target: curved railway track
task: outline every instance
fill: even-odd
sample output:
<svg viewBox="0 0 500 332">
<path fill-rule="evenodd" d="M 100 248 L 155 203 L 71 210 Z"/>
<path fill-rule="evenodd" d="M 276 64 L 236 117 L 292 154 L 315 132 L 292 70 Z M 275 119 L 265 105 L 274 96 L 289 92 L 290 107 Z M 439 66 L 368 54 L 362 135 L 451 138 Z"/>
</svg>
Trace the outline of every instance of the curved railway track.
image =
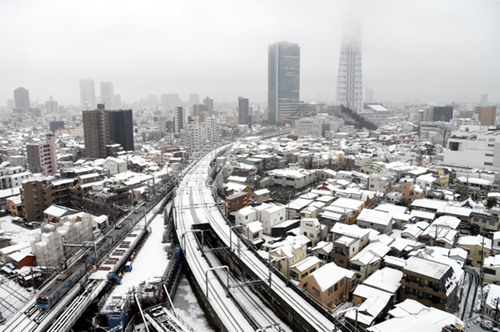
<svg viewBox="0 0 500 332">
<path fill-rule="evenodd" d="M 200 160 L 187 171 L 178 190 L 176 209 L 177 218 L 176 225 L 181 243 L 181 236 L 189 236 L 185 250 L 189 254 L 195 251 L 201 258 L 195 236 L 191 230 L 192 224 L 180 222 L 191 219 L 184 214 L 190 213 L 192 221 L 197 220 L 208 221 L 223 243 L 228 247 L 236 244 L 238 237 L 229 235 L 232 230 L 226 223 L 220 212 L 212 195 L 212 190 L 207 182 L 209 177 L 211 161 L 218 151 L 218 149 Z M 311 329 L 318 331 L 332 331 L 336 326 L 299 295 L 285 285 L 281 279 L 272 273 L 271 280 L 273 291 L 297 313 L 303 317 L 310 325 Z M 269 282 L 269 268 L 263 263 L 247 248 L 243 247 L 240 251 L 240 259 L 255 272 L 262 282 Z M 206 269 L 197 264 L 190 264 L 191 270 L 195 269 L 197 274 L 203 274 Z M 199 284 L 204 285 L 204 275 L 201 282 L 197 279 Z M 209 298 L 213 294 L 210 289 Z M 304 330 L 309 329 L 304 326 Z"/>
</svg>

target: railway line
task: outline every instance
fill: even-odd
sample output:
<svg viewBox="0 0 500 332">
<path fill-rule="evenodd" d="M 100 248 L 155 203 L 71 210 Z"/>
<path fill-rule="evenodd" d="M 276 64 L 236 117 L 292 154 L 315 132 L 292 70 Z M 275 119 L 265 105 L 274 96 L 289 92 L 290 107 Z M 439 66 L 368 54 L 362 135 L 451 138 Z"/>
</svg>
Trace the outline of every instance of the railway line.
<svg viewBox="0 0 500 332">
<path fill-rule="evenodd" d="M 230 235 L 233 231 L 222 216 L 213 197 L 209 182 L 210 164 L 220 150 L 216 150 L 202 158 L 187 171 L 179 187 L 176 199 L 175 206 L 181 208 L 176 210 L 176 229 L 189 265 L 197 280 L 199 285 L 205 285 L 206 281 L 202 274 L 210 270 L 200 252 L 200 247 L 195 236 L 196 231 L 192 229 L 193 224 L 207 221 L 226 247 L 237 247 L 239 239 L 236 234 Z M 277 276 L 269 271 L 269 267 L 244 246 L 239 251 L 239 257 L 244 264 L 250 268 L 262 283 L 269 283 L 276 295 L 289 305 L 295 313 L 308 322 L 308 326 L 302 326 L 301 329 L 307 331 L 333 331 L 335 327 L 332 322 L 298 294 L 291 289 Z M 230 320 L 226 326 L 225 319 L 221 319 L 227 330 L 236 330 L 232 323 L 233 317 L 223 317 Z M 215 290 L 211 288 L 207 295 L 209 300 Z M 259 326 L 256 328 L 263 328 L 267 326 Z M 180 240 L 186 236 L 187 240 Z M 246 327 L 246 331 L 253 330 Z M 214 310 L 218 316 L 219 311 Z M 189 205 L 192 209 L 186 209 Z M 226 288 L 231 285 L 224 285 Z M 196 255 L 196 259 L 191 258 Z"/>
</svg>

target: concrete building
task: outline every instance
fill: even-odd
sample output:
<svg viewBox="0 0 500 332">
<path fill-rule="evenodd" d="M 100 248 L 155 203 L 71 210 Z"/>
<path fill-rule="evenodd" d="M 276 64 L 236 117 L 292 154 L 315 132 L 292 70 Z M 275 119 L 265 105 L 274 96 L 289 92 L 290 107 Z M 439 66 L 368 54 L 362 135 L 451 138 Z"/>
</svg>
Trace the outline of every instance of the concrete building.
<svg viewBox="0 0 500 332">
<path fill-rule="evenodd" d="M 29 91 L 22 87 L 20 87 L 14 90 L 14 98 L 15 108 L 23 108 L 25 109 L 30 108 L 30 104 Z"/>
<path fill-rule="evenodd" d="M 85 145 L 85 153 L 88 158 L 106 158 L 108 155 L 107 146 L 113 144 L 119 144 L 125 150 L 130 151 L 134 151 L 133 125 L 132 110 L 105 110 L 105 105 L 99 104 L 97 109 L 93 110 L 86 110 L 82 111 Z"/>
<path fill-rule="evenodd" d="M 134 151 L 133 121 L 133 117 L 132 110 L 130 109 L 128 110 L 107 110 L 108 119 L 109 127 L 109 133 L 110 143 L 115 143 L 121 145 L 125 151 Z"/>
<path fill-rule="evenodd" d="M 238 124 L 243 125 L 248 125 L 248 127 L 251 127 L 251 117 L 248 98 L 239 97 L 238 100 Z"/>
<path fill-rule="evenodd" d="M 269 45 L 268 56 L 268 123 L 275 124 L 280 121 L 283 121 L 296 112 L 299 103 L 300 87 L 300 48 L 298 44 L 286 42 L 279 42 Z"/>
<path fill-rule="evenodd" d="M 430 121 L 435 121 L 450 122 L 453 118 L 453 106 L 429 106 L 424 109 L 423 116 L 423 122 Z"/>
<path fill-rule="evenodd" d="M 453 132 L 448 141 L 448 147 L 444 152 L 444 157 L 443 164 L 450 166 L 457 166 L 469 168 L 475 168 L 495 170 L 500 170 L 500 131 L 491 131 L 487 132 Z"/>
<path fill-rule="evenodd" d="M 45 175 L 52 175 L 56 173 L 58 169 L 57 161 L 55 136 L 52 134 L 47 134 L 46 138 L 46 142 L 34 143 L 30 143 L 26 145 L 27 155 L 27 160 L 28 168 L 31 172 L 36 173 L 42 173 Z"/>
<path fill-rule="evenodd" d="M 495 106 L 477 106 L 476 108 L 476 112 L 478 120 L 481 126 L 495 126 L 496 124 L 496 119 L 497 107 Z"/>
<path fill-rule="evenodd" d="M 417 301 L 427 306 L 450 312 L 456 309 L 458 304 L 458 287 L 454 271 L 451 266 L 422 258 L 413 256 L 407 260 L 407 264 L 403 270 L 403 277 L 401 281 L 402 288 L 400 294 L 401 300 L 412 299 Z"/>
<path fill-rule="evenodd" d="M 184 107 L 180 106 L 175 108 L 174 113 L 174 134 L 179 135 L 181 131 L 184 127 L 186 122 L 185 119 L 185 114 Z"/>
<path fill-rule="evenodd" d="M 83 110 L 82 113 L 83 126 L 84 130 L 85 150 L 85 155 L 90 158 L 107 158 L 106 145 L 110 143 L 109 132 L 109 120 L 103 105 L 101 104 L 96 110 Z"/>
</svg>

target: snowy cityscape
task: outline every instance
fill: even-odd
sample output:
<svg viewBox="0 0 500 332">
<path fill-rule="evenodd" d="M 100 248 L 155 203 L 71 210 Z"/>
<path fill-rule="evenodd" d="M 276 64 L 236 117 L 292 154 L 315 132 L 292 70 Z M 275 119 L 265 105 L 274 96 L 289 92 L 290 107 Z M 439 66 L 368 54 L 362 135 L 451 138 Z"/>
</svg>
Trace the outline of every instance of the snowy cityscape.
<svg viewBox="0 0 500 332">
<path fill-rule="evenodd" d="M 45 7 L 32 3 L 0 3 L 0 21 L 7 33 L 4 42 L 17 50 L 2 54 L 0 90 L 0 192 L 0 331 L 228 331 L 460 332 L 500 331 L 500 143 L 498 42 L 500 1 L 429 2 L 361 1 L 319 1 L 311 5 L 297 0 L 269 2 L 257 0 L 242 4 L 223 1 L 161 1 L 72 4 L 59 0 L 48 0 Z"/>
</svg>

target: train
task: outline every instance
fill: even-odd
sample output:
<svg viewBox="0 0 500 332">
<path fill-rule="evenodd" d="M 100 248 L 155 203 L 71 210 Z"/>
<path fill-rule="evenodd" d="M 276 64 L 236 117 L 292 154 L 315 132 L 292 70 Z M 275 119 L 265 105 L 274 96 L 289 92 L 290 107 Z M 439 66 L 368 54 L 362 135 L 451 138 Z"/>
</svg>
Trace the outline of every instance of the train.
<svg viewBox="0 0 500 332">
<path fill-rule="evenodd" d="M 81 259 L 62 273 L 47 287 L 36 297 L 36 303 L 37 307 L 43 310 L 50 310 L 69 290 L 83 278 L 87 278 L 88 263 L 85 259 Z"/>
<path fill-rule="evenodd" d="M 132 222 L 127 220 L 124 222 L 111 227 L 114 228 L 108 232 L 106 237 L 97 246 L 95 255 L 87 253 L 71 266 L 62 273 L 39 294 L 36 299 L 36 304 L 38 308 L 44 311 L 50 310 L 55 304 L 62 299 L 64 295 L 82 279 L 83 283 L 87 281 L 88 277 L 88 271 L 97 263 L 96 258 L 98 259 L 105 255 L 112 247 L 114 243 L 120 240 L 122 236 L 132 228 Z"/>
</svg>

